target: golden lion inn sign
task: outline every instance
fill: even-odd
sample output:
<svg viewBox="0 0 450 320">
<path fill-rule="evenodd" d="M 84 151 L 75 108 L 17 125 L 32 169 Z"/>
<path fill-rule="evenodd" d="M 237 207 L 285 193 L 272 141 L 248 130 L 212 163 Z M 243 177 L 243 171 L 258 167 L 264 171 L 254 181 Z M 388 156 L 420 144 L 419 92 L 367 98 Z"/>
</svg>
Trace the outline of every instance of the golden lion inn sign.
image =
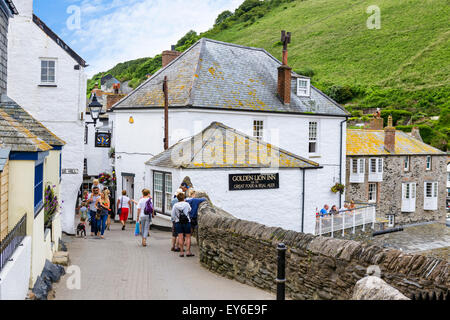
<svg viewBox="0 0 450 320">
<path fill-rule="evenodd" d="M 229 191 L 246 190 L 269 189 L 279 189 L 279 174 L 278 173 L 274 174 L 229 174 Z"/>
</svg>

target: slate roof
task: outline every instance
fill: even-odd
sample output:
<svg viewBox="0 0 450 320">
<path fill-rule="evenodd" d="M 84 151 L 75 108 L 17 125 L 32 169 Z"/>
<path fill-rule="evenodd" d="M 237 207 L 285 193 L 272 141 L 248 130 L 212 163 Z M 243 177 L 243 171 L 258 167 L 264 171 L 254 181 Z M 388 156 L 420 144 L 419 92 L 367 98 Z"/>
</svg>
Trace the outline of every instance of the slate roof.
<svg viewBox="0 0 450 320">
<path fill-rule="evenodd" d="M 33 22 L 49 37 L 64 50 L 80 65 L 83 67 L 87 67 L 86 61 L 83 59 L 72 49 L 54 32 L 38 17 L 34 14 L 33 15 Z"/>
<path fill-rule="evenodd" d="M 4 1 L 8 7 L 8 8 L 10 11 L 12 15 L 17 15 L 18 13 L 18 12 L 12 0 L 4 0 Z"/>
<path fill-rule="evenodd" d="M 7 147 L 11 148 L 11 151 L 18 152 L 32 152 L 47 151 L 53 148 L 51 146 L 61 146 L 65 145 L 65 142 L 59 138 L 34 118 L 15 102 L 5 95 L 1 95 L 0 106 L 0 147 L 4 148 Z"/>
<path fill-rule="evenodd" d="M 442 151 L 424 143 L 418 140 L 404 132 L 400 131 L 396 131 L 395 148 L 395 153 L 390 153 L 384 149 L 384 144 L 385 134 L 384 130 L 369 130 L 347 129 L 347 156 L 364 155 L 446 155 Z"/>
<path fill-rule="evenodd" d="M 6 164 L 9 158 L 10 150 L 10 148 L 0 148 L 0 174 L 3 171 Z"/>
<path fill-rule="evenodd" d="M 278 68 L 282 63 L 263 49 L 241 46 L 209 39 L 203 38 L 164 68 L 160 70 L 125 98 L 114 106 L 112 110 L 161 107 L 165 104 L 162 89 L 163 77 L 168 76 L 169 98 L 169 107 L 192 107 L 210 109 L 216 109 L 292 113 L 311 113 L 344 116 L 349 115 L 344 109 L 312 85 L 310 98 L 301 98 L 296 95 L 296 79 L 305 77 L 293 73 L 291 101 L 290 105 L 284 105 L 277 96 Z"/>
<path fill-rule="evenodd" d="M 200 133 L 190 138 L 183 140 L 172 146 L 172 147 L 149 160 L 146 164 L 151 166 L 195 169 L 199 168 L 203 169 L 212 168 L 268 168 L 272 167 L 279 168 L 320 168 L 319 164 L 291 153 L 249 136 L 218 122 L 214 122 Z"/>
</svg>

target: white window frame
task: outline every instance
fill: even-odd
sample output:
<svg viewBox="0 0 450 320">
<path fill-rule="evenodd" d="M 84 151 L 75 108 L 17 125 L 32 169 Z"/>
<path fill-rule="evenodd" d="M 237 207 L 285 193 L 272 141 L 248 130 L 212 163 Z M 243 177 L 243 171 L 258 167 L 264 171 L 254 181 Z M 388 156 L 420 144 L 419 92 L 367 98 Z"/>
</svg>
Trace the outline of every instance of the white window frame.
<svg viewBox="0 0 450 320">
<path fill-rule="evenodd" d="M 319 156 L 320 152 L 319 146 L 320 136 L 320 124 L 318 120 L 311 120 L 309 121 L 308 122 L 308 153 L 310 157 L 313 156 Z M 311 124 L 312 124 L 315 123 L 316 127 L 315 138 L 312 137 Z M 310 145 L 315 142 L 315 152 L 310 152 Z"/>
<path fill-rule="evenodd" d="M 45 86 L 50 86 L 57 85 L 57 79 L 58 59 L 56 58 L 41 58 L 39 59 L 40 63 L 39 67 L 40 71 L 39 76 L 39 81 L 40 85 Z M 54 81 L 43 81 L 42 76 L 42 62 L 44 62 L 45 61 L 49 62 L 53 62 L 55 63 L 54 70 Z"/>
<path fill-rule="evenodd" d="M 253 128 L 252 126 L 253 132 L 253 137 L 260 141 L 264 140 L 264 124 L 265 124 L 263 119 L 253 119 Z"/>
<path fill-rule="evenodd" d="M 405 156 L 404 161 L 404 170 L 405 172 L 409 172 L 410 170 L 410 156 Z"/>
<path fill-rule="evenodd" d="M 364 183 L 365 179 L 365 159 L 363 158 L 351 158 L 350 161 L 350 183 Z M 356 173 L 354 173 L 354 165 L 356 161 Z"/>
<path fill-rule="evenodd" d="M 417 184 L 415 183 L 402 183 L 402 195 L 401 199 L 402 199 L 401 211 L 404 212 L 415 212 L 416 208 L 416 200 Z"/>
<path fill-rule="evenodd" d="M 425 182 L 424 183 L 424 210 L 436 211 L 438 208 L 438 182 L 432 181 L 427 181 Z M 430 193 L 428 193 L 428 189 L 429 185 L 431 188 Z"/>
<path fill-rule="evenodd" d="M 383 158 L 370 158 L 369 161 L 369 174 L 368 181 L 371 182 L 382 182 L 383 180 L 384 160 Z M 372 166 L 373 162 L 375 162 L 375 167 Z M 375 168 L 375 171 L 371 170 Z"/>
<path fill-rule="evenodd" d="M 395 215 L 387 215 L 388 223 L 388 227 L 392 227 L 391 228 L 395 226 Z"/>
<path fill-rule="evenodd" d="M 311 93 L 311 80 L 309 79 L 301 78 L 297 78 L 297 96 L 302 97 L 310 97 Z M 301 85 L 304 81 L 306 84 L 306 86 Z"/>
<path fill-rule="evenodd" d="M 378 187 L 377 183 L 369 183 L 368 186 L 368 203 L 376 203 L 377 201 L 377 195 Z M 373 191 L 372 189 L 371 191 L 371 187 L 374 187 Z"/>
<path fill-rule="evenodd" d="M 426 169 L 427 171 L 431 171 L 432 167 L 432 158 L 431 156 L 427 156 L 426 161 Z"/>
</svg>

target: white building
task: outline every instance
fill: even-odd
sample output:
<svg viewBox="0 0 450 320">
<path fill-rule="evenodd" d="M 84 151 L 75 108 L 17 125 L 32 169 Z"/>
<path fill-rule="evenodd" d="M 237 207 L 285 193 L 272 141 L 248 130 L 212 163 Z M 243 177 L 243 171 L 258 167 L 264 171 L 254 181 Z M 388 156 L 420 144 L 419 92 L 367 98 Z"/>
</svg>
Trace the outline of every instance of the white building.
<svg viewBox="0 0 450 320">
<path fill-rule="evenodd" d="M 153 187 L 144 163 L 164 150 L 164 95 L 162 90 L 164 77 L 168 79 L 169 119 L 169 147 L 181 139 L 193 136 L 214 122 L 220 122 L 249 136 L 263 140 L 308 160 L 319 164 L 320 169 L 306 171 L 308 193 L 305 197 L 304 232 L 314 232 L 315 210 L 326 204 L 343 205 L 343 196 L 331 192 L 332 185 L 345 181 L 345 138 L 347 111 L 310 84 L 310 79 L 296 74 L 263 49 L 246 47 L 202 38 L 189 49 L 154 75 L 112 108 L 115 115 L 114 125 L 116 160 L 116 170 L 119 190 L 121 185 L 137 199 L 143 187 Z M 273 196 L 300 203 L 304 200 L 297 194 L 289 194 L 289 186 L 295 189 L 296 181 L 300 176 L 288 175 L 280 184 L 287 185 L 286 189 L 272 192 Z M 294 217 L 290 229 L 302 231 L 301 212 L 290 212 Z M 215 195 L 210 191 L 204 189 L 213 200 Z M 277 225 L 272 221 L 262 221 L 269 225 Z M 174 185 L 179 185 L 180 181 L 174 181 Z M 280 205 L 280 212 L 286 209 Z M 202 185 L 201 178 L 196 183 Z M 238 212 L 229 212 L 237 216 Z"/>
<path fill-rule="evenodd" d="M 62 153 L 62 174 L 61 195 L 64 202 L 61 216 L 63 232 L 74 234 L 74 215 L 77 195 L 83 178 L 84 130 L 84 124 L 83 115 L 85 110 L 86 96 L 86 78 L 84 70 L 86 66 L 86 62 L 36 16 L 33 13 L 33 0 L 27 0 L 15 1 L 19 15 L 12 19 L 9 26 L 8 53 L 8 95 L 25 108 L 37 119 L 67 143 Z"/>
</svg>

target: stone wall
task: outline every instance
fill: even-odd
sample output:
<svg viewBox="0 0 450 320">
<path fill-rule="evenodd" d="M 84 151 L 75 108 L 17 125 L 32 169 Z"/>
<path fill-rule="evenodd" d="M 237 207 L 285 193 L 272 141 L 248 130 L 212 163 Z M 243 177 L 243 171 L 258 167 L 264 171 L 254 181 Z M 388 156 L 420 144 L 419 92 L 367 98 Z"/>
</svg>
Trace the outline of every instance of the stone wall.
<svg viewBox="0 0 450 320">
<path fill-rule="evenodd" d="M 199 237 L 200 261 L 204 267 L 225 277 L 272 292 L 277 291 L 275 282 L 277 263 L 277 243 L 284 242 L 288 248 L 286 255 L 286 296 L 293 299 L 351 299 L 356 282 L 364 277 L 368 266 L 377 265 L 381 270 L 381 278 L 407 296 L 424 291 L 448 292 L 450 286 L 449 271 L 449 263 L 443 260 L 418 255 L 404 254 L 396 250 L 390 250 L 353 241 L 321 237 L 265 226 L 257 223 L 237 219 L 220 211 L 208 203 L 202 203 L 199 212 Z"/>
<path fill-rule="evenodd" d="M 409 171 L 404 171 L 404 156 L 392 156 L 374 157 L 384 159 L 384 165 L 383 182 L 377 183 L 377 216 L 385 219 L 387 214 L 395 214 L 395 225 L 404 225 L 421 222 L 438 221 L 445 222 L 446 210 L 445 206 L 446 204 L 445 192 L 446 184 L 446 155 L 441 156 L 432 156 L 432 170 L 426 171 L 426 156 L 410 156 L 410 166 Z M 349 183 L 350 169 L 350 161 L 353 157 L 347 157 L 346 182 L 346 200 L 367 203 L 368 201 L 368 178 L 370 157 L 358 156 L 357 158 L 365 158 L 365 183 Z M 410 183 L 417 183 L 416 194 L 416 211 L 411 213 L 401 212 L 402 198 L 402 183 Z M 424 210 L 424 182 L 438 182 L 438 210 L 434 211 Z"/>
</svg>

